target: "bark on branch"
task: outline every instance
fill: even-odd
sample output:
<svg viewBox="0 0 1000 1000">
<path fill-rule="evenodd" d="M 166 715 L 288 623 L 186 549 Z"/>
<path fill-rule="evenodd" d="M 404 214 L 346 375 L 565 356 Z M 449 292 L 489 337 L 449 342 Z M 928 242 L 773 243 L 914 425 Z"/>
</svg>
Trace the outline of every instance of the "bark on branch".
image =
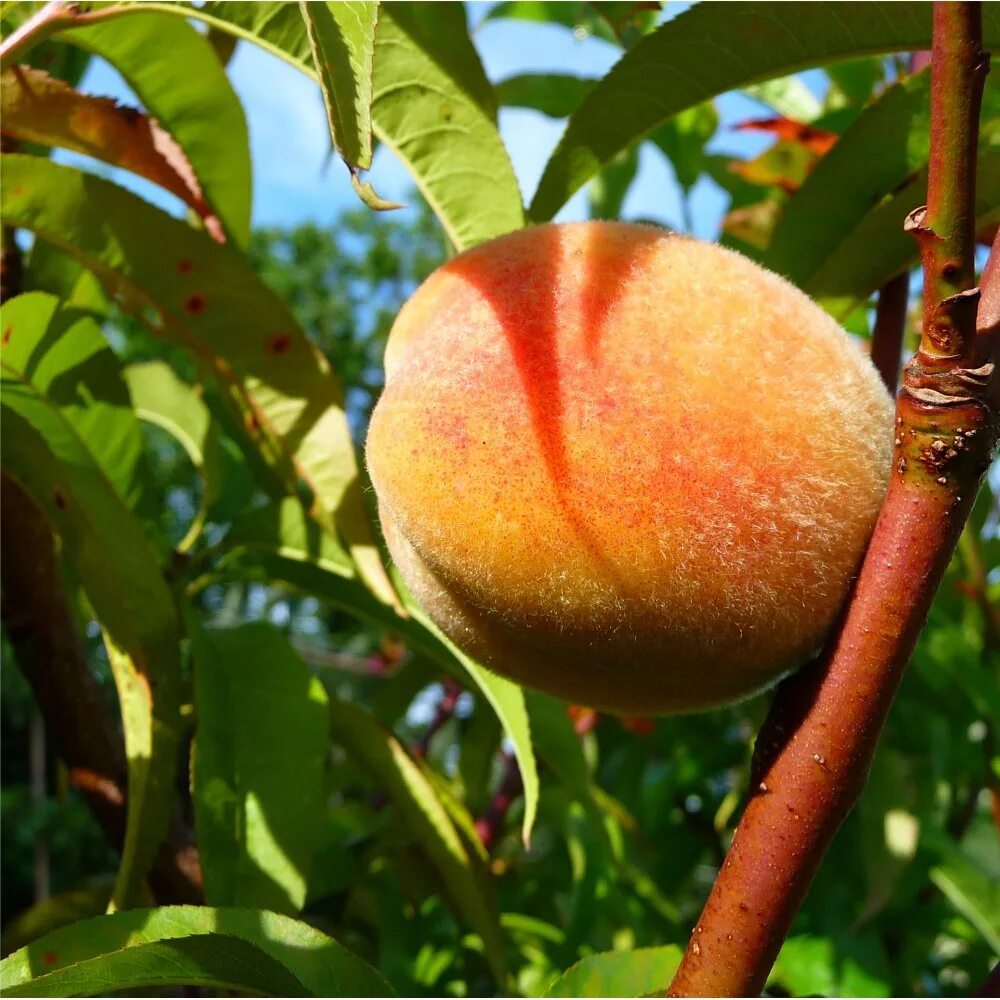
<svg viewBox="0 0 1000 1000">
<path fill-rule="evenodd" d="M 0 571 L 3 583 L 2 616 L 18 665 L 31 687 L 56 750 L 68 769 L 70 781 L 81 793 L 111 844 L 120 849 L 124 839 L 126 820 L 126 767 L 123 746 L 112 711 L 88 665 L 63 588 L 51 530 L 42 512 L 16 482 L 3 475 L 0 509 Z M 162 846 L 149 877 L 151 889 L 159 902 L 201 902 L 201 871 L 196 847 L 179 822 L 175 822 L 167 841 Z"/>
<path fill-rule="evenodd" d="M 850 602 L 822 657 L 780 686 L 755 748 L 750 798 L 728 853 L 669 991 L 672 996 L 758 996 L 829 843 L 864 787 L 880 733 L 900 679 L 991 458 L 998 431 L 996 404 L 996 337 L 975 334 L 978 291 L 973 290 L 973 207 L 978 113 L 988 57 L 982 52 L 979 4 L 936 3 L 932 71 L 932 146 L 927 209 L 908 222 L 921 242 L 925 279 L 924 321 L 920 351 L 906 369 L 896 415 L 894 464 L 888 493 Z"/>
<path fill-rule="evenodd" d="M 893 395 L 897 392 L 909 297 L 909 272 L 904 272 L 890 280 L 880 289 L 872 338 L 871 359 L 888 390 Z"/>
</svg>

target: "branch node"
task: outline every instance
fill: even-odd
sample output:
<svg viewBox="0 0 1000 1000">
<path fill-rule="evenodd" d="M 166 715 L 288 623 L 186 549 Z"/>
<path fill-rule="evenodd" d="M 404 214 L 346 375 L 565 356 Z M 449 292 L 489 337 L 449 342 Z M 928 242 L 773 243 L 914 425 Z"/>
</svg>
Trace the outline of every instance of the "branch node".
<svg viewBox="0 0 1000 1000">
<path fill-rule="evenodd" d="M 935 239 L 940 239 L 932 229 L 926 225 L 927 215 L 928 210 L 926 204 L 911 211 L 903 221 L 903 231 L 910 234 L 919 240 L 931 237 Z"/>
</svg>

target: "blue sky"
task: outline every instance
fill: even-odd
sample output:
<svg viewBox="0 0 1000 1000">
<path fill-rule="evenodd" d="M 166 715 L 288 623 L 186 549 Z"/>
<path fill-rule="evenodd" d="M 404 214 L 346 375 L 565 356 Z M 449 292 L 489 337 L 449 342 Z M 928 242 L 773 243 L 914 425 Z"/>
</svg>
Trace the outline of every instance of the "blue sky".
<svg viewBox="0 0 1000 1000">
<path fill-rule="evenodd" d="M 251 44 L 239 43 L 228 71 L 248 117 L 254 172 L 254 224 L 259 225 L 291 225 L 308 221 L 330 224 L 342 209 L 357 204 L 343 164 L 328 158 L 329 142 L 321 98 L 315 83 L 294 68 Z M 468 3 L 474 39 L 490 79 L 496 81 L 525 72 L 556 72 L 595 77 L 605 74 L 622 54 L 618 48 L 593 37 L 579 39 L 561 26 L 503 20 L 482 21 L 492 3 Z M 528 201 L 565 124 L 524 109 L 502 109 L 499 125 L 526 200 Z M 656 149 L 643 149 L 639 175 L 624 206 L 623 217 L 648 217 L 681 228 L 680 194 L 668 164 Z M 732 123 L 762 114 L 762 106 L 740 94 L 730 94 L 716 102 L 723 122 L 712 149 L 747 155 L 768 145 L 765 136 L 732 132 Z M 727 200 L 710 180 L 703 178 L 693 193 L 692 207 L 695 235 L 714 239 Z M 381 196 L 406 201 L 413 193 L 407 173 L 387 148 L 378 150 L 369 179 Z M 137 101 L 114 70 L 95 60 L 82 82 L 82 89 L 133 104 Z M 119 175 L 116 179 L 166 208 L 177 203 L 146 183 Z M 586 217 L 586 194 L 581 190 L 558 215 L 561 220 Z M 664 18 L 676 16 L 688 4 L 669 3 Z M 80 162 L 69 153 L 57 157 L 66 162 Z"/>
</svg>

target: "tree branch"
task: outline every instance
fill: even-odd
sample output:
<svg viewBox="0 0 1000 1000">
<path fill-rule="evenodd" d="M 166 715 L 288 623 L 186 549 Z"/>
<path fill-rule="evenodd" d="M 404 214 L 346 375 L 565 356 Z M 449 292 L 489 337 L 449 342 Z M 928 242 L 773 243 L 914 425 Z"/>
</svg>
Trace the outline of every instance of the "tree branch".
<svg viewBox="0 0 1000 1000">
<path fill-rule="evenodd" d="M 755 748 L 750 800 L 669 992 L 674 996 L 758 996 L 830 841 L 862 791 L 890 704 L 992 455 L 998 431 L 992 381 L 995 347 L 976 337 L 972 215 L 979 102 L 988 61 L 981 48 L 978 4 L 935 4 L 932 94 L 932 143 L 927 208 L 907 221 L 921 243 L 925 277 L 924 319 L 920 351 L 907 368 L 897 406 L 894 464 L 888 493 L 850 602 L 823 655 L 780 686 Z"/>
<path fill-rule="evenodd" d="M 433 738 L 440 730 L 454 715 L 462 689 L 458 683 L 450 678 L 445 678 L 442 683 L 442 692 L 433 716 L 421 737 L 411 751 L 415 757 L 426 758 Z"/>
<path fill-rule="evenodd" d="M 498 787 L 482 816 L 475 821 L 475 828 L 486 850 L 491 851 L 504 824 L 509 809 L 523 791 L 523 785 L 519 767 L 513 754 L 505 750 L 501 754 L 504 766 Z"/>
<path fill-rule="evenodd" d="M 80 792 L 110 842 L 119 850 L 124 840 L 126 821 L 126 766 L 123 747 L 112 712 L 88 664 L 62 587 L 52 532 L 42 512 L 16 482 L 3 475 L 0 511 L 0 571 L 3 581 L 2 617 L 21 671 L 31 687 L 58 754 L 68 769 L 71 784 Z M 199 902 L 201 898 L 201 874 L 196 847 L 177 822 L 158 855 L 148 880 L 156 898 L 165 902 Z"/>
<path fill-rule="evenodd" d="M 895 395 L 897 391 L 909 297 L 909 273 L 905 272 L 891 279 L 880 289 L 872 337 L 871 358 L 890 394 Z"/>
<path fill-rule="evenodd" d="M 66 28 L 78 27 L 110 19 L 122 13 L 122 6 L 112 5 L 93 11 L 82 9 L 78 3 L 68 3 L 61 0 L 51 0 L 25 21 L 0 42 L 0 67 L 6 69 L 19 60 L 29 51 L 55 33 Z"/>
</svg>

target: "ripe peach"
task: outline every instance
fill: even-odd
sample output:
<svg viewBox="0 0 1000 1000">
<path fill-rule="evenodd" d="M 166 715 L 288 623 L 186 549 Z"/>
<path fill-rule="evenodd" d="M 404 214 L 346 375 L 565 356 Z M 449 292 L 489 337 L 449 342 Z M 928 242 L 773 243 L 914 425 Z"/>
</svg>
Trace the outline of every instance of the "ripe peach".
<svg viewBox="0 0 1000 1000">
<path fill-rule="evenodd" d="M 491 669 L 526 684 L 598 708 L 631 713 L 680 712 L 714 706 L 755 692 L 805 661 L 820 645 L 840 608 L 884 497 L 891 455 L 892 405 L 871 363 L 836 323 L 798 289 L 734 252 L 646 226 L 594 221 L 523 229 L 461 254 L 436 271 L 406 304 L 395 323 L 386 352 L 386 387 L 372 417 L 366 454 L 388 546 L 409 588 L 445 633 Z"/>
</svg>

